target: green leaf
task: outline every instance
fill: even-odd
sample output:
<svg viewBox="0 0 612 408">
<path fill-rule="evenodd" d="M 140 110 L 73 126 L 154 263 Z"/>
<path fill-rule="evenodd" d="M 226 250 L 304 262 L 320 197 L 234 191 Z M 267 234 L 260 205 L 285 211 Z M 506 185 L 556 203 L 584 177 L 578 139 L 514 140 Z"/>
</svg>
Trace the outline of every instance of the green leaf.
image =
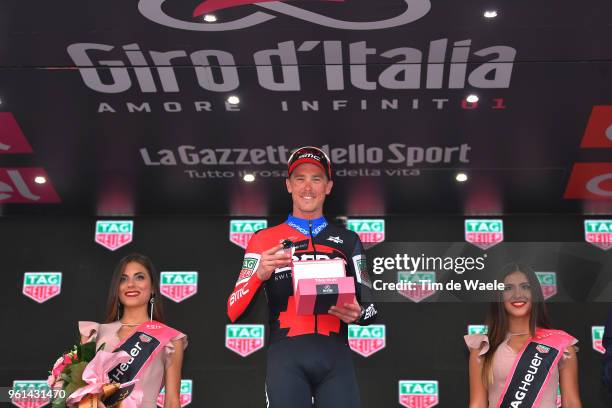
<svg viewBox="0 0 612 408">
<path fill-rule="evenodd" d="M 59 397 L 52 400 L 51 407 L 54 408 L 66 408 L 66 401 L 67 397 L 59 398 Z"/>
<path fill-rule="evenodd" d="M 80 345 L 80 350 L 78 351 L 78 355 L 79 361 L 84 362 L 88 362 L 92 360 L 96 353 L 96 343 L 94 342 L 90 342 Z"/>
</svg>

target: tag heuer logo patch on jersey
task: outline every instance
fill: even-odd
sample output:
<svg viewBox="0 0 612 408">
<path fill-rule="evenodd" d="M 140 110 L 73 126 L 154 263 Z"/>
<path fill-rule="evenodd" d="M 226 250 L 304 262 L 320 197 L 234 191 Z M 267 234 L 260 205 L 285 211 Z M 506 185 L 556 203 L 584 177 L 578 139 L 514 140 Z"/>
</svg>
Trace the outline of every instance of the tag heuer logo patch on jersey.
<svg viewBox="0 0 612 408">
<path fill-rule="evenodd" d="M 428 272 L 418 271 L 414 273 L 403 271 L 398 271 L 397 278 L 398 283 L 404 282 L 406 283 L 413 282 L 413 289 L 406 288 L 404 289 L 397 289 L 399 294 L 415 302 L 419 302 L 431 296 L 437 292 L 433 289 L 433 285 L 427 284 L 426 283 L 425 288 L 421 282 L 436 283 L 436 276 L 435 272 Z"/>
<path fill-rule="evenodd" d="M 539 352 L 543 354 L 547 354 L 550 350 L 550 347 L 544 346 L 546 345 L 539 344 L 536 346 L 536 350 Z"/>
<path fill-rule="evenodd" d="M 180 393 L 179 398 L 180 406 L 184 407 L 188 405 L 192 402 L 193 387 L 193 383 L 191 379 L 182 379 L 180 385 Z M 164 408 L 165 398 L 165 387 L 163 387 L 159 394 L 157 398 L 157 404 L 160 408 Z"/>
<path fill-rule="evenodd" d="M 357 233 L 362 243 L 368 246 L 372 246 L 385 240 L 385 219 L 347 219 L 347 229 Z"/>
<path fill-rule="evenodd" d="M 226 338 L 225 343 L 227 348 L 233 351 L 243 357 L 247 356 L 264 347 L 264 325 L 252 324 L 236 325 L 228 324 L 226 327 Z"/>
<path fill-rule="evenodd" d="M 254 274 L 257 269 L 261 255 L 256 253 L 247 253 L 244 257 L 242 267 L 236 285 L 238 285 L 247 282 L 250 277 Z"/>
<path fill-rule="evenodd" d="M 438 405 L 439 400 L 438 381 L 399 381 L 399 403 L 403 406 L 409 408 L 428 408 Z"/>
<path fill-rule="evenodd" d="M 51 298 L 60 294 L 61 290 L 62 276 L 62 272 L 26 272 L 24 275 L 23 287 L 22 294 L 39 303 L 43 303 Z"/>
<path fill-rule="evenodd" d="M 492 247 L 502 242 L 504 238 L 503 231 L 503 221 L 499 219 L 465 219 L 465 240 L 470 243 L 484 250 Z"/>
<path fill-rule="evenodd" d="M 603 354 L 605 354 L 606 351 L 602 344 L 604 331 L 604 326 L 593 326 L 592 329 L 592 343 L 593 349 Z"/>
<path fill-rule="evenodd" d="M 548 299 L 557 294 L 557 281 L 555 272 L 535 272 L 541 286 L 544 299 Z"/>
<path fill-rule="evenodd" d="M 45 406 L 51 402 L 51 391 L 46 381 L 40 380 L 14 380 L 12 389 L 15 393 L 11 399 L 11 403 L 16 406 L 22 408 L 37 408 Z"/>
<path fill-rule="evenodd" d="M 590 243 L 604 250 L 609 250 L 612 246 L 612 220 L 584 220 L 585 238 L 586 242 Z"/>
<path fill-rule="evenodd" d="M 263 219 L 257 220 L 230 220 L 230 225 L 229 240 L 233 243 L 246 250 L 249 241 L 256 231 L 267 228 L 267 220 Z"/>
<path fill-rule="evenodd" d="M 112 251 L 124 246 L 131 242 L 133 237 L 133 221 L 97 221 L 96 224 L 95 241 L 106 248 Z"/>
<path fill-rule="evenodd" d="M 139 338 L 143 343 L 147 343 L 151 342 L 152 338 L 149 336 L 143 333 L 144 334 L 140 334 Z"/>
<path fill-rule="evenodd" d="M 386 344 L 386 330 L 385 325 L 377 325 L 361 326 L 352 324 L 348 326 L 348 340 L 350 348 L 355 352 L 365 357 L 368 357 L 384 348 Z"/>
<path fill-rule="evenodd" d="M 468 335 L 475 334 L 482 334 L 486 335 L 488 332 L 488 326 L 486 325 L 468 325 Z"/>
<path fill-rule="evenodd" d="M 175 272 L 165 271 L 160 273 L 160 290 L 162 294 L 175 302 L 179 303 L 197 293 L 198 283 L 198 271 Z"/>
<path fill-rule="evenodd" d="M 333 237 L 335 236 L 329 236 L 327 239 L 327 240 L 338 244 L 342 244 L 343 242 L 343 241 L 339 236 Z"/>
</svg>

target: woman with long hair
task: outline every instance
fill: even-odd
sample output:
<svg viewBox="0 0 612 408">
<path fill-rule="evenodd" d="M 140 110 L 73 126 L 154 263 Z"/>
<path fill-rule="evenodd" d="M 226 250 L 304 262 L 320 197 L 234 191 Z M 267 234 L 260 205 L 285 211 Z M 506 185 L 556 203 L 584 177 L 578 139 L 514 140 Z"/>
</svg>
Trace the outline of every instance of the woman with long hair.
<svg viewBox="0 0 612 408">
<path fill-rule="evenodd" d="M 130 254 L 119 261 L 112 276 L 107 302 L 105 323 L 101 324 L 93 322 L 78 322 L 82 343 L 96 341 L 97 348 L 104 344 L 104 351 L 123 350 L 132 357 L 127 363 L 119 365 L 109 372 L 110 380 L 126 385 L 135 380 L 134 385 L 129 385 L 104 400 L 105 406 L 115 406 L 122 400 L 130 397 L 133 406 L 144 408 L 154 408 L 161 388 L 165 386 L 164 408 L 180 408 L 179 399 L 183 351 L 187 344 L 186 335 L 165 325 L 162 300 L 160 294 L 157 273 L 153 264 L 149 258 L 140 254 Z"/>
<path fill-rule="evenodd" d="M 582 408 L 579 393 L 576 339 L 563 331 L 551 329 L 547 311 L 540 284 L 534 272 L 528 267 L 517 264 L 510 264 L 502 269 L 501 274 L 505 289 L 499 293 L 497 301 L 491 302 L 486 320 L 488 334 L 472 334 L 464 337 L 470 351 L 469 364 L 470 398 L 469 408 L 502 408 L 509 407 L 532 408 L 556 408 L 557 389 L 560 385 L 563 408 Z"/>
</svg>

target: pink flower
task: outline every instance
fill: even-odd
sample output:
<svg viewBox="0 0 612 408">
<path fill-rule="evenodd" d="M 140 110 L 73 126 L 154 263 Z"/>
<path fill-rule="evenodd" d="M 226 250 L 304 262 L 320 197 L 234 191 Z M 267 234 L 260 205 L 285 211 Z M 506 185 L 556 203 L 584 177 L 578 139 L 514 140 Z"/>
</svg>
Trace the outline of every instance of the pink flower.
<svg viewBox="0 0 612 408">
<path fill-rule="evenodd" d="M 47 383 L 49 385 L 52 389 L 56 381 L 56 377 L 52 374 L 48 376 Z"/>
</svg>

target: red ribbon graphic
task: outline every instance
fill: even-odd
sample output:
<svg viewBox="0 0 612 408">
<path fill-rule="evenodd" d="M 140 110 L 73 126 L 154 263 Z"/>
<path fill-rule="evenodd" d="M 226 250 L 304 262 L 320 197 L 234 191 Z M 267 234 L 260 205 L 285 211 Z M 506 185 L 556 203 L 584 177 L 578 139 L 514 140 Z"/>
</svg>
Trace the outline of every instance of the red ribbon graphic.
<svg viewBox="0 0 612 408">
<path fill-rule="evenodd" d="M 206 0 L 199 5 L 198 5 L 194 11 L 193 16 L 196 17 L 203 15 L 203 14 L 213 12 L 222 9 L 229 8 L 242 5 L 251 4 L 270 2 L 272 0 Z M 345 0 L 315 0 L 318 1 L 342 2 Z M 290 1 L 296 1 L 294 0 L 287 0 Z"/>
</svg>

